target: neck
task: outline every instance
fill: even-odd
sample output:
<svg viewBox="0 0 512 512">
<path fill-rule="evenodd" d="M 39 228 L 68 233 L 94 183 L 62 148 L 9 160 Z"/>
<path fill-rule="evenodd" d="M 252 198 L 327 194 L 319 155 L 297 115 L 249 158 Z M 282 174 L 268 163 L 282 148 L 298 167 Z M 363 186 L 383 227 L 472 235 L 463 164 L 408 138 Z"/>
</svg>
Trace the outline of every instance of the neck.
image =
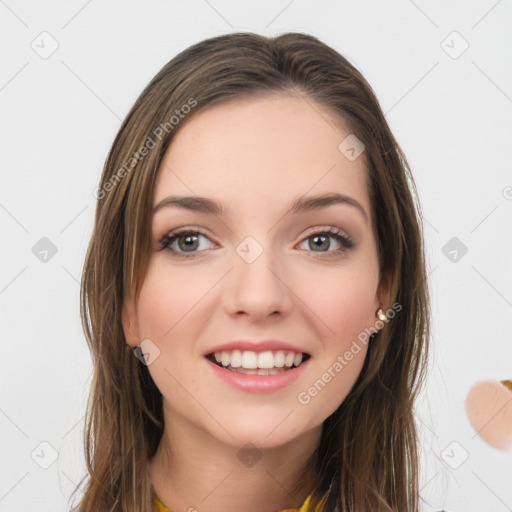
<svg viewBox="0 0 512 512">
<path fill-rule="evenodd" d="M 321 433 L 321 425 L 280 446 L 267 448 L 252 447 L 244 452 L 240 447 L 227 446 L 182 418 L 178 417 L 165 422 L 166 427 L 157 451 L 149 465 L 153 487 L 161 500 L 174 512 L 187 511 L 215 512 L 229 510 L 243 510 L 247 512 L 258 512 L 300 507 L 317 482 L 314 465 L 307 465 L 319 442 Z"/>
</svg>

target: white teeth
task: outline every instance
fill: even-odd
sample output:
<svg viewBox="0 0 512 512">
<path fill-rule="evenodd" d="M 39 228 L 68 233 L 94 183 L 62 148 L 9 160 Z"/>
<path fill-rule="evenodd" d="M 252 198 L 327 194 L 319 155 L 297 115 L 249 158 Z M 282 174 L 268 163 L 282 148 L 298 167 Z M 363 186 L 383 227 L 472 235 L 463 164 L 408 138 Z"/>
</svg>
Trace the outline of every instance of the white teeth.
<svg viewBox="0 0 512 512">
<path fill-rule="evenodd" d="M 274 355 L 274 363 L 275 367 L 280 368 L 284 366 L 285 359 L 285 355 L 284 351 L 277 351 Z"/>
<path fill-rule="evenodd" d="M 261 369 L 254 369 L 234 368 L 228 365 L 227 369 L 237 373 L 240 373 L 250 375 L 273 375 L 281 373 L 288 371 L 288 369 L 283 368 Z"/>
<path fill-rule="evenodd" d="M 239 350 L 234 350 L 231 354 L 231 358 L 230 363 L 233 368 L 237 368 L 242 366 L 242 352 Z"/>
<path fill-rule="evenodd" d="M 258 367 L 262 369 L 269 369 L 274 367 L 274 359 L 273 355 L 271 351 L 265 351 L 267 352 L 263 352 L 258 355 Z"/>
<path fill-rule="evenodd" d="M 258 367 L 258 361 L 256 352 L 248 351 L 244 351 L 242 355 L 242 367 L 248 369 L 254 369 Z M 227 366 L 227 363 L 226 365 L 223 366 Z"/>
<path fill-rule="evenodd" d="M 274 352 L 268 351 L 257 353 L 253 351 L 248 351 L 234 350 L 232 351 L 223 351 L 214 353 L 215 361 L 224 367 L 250 369 L 257 370 L 254 372 L 264 376 L 270 373 L 267 371 L 275 368 L 281 368 L 285 369 L 300 365 L 303 359 L 304 354 L 280 350 Z M 261 368 L 262 372 L 258 372 Z"/>
<path fill-rule="evenodd" d="M 292 352 L 290 352 L 286 355 L 285 360 L 285 364 L 287 367 L 291 367 L 293 365 L 294 361 L 295 354 Z"/>
</svg>

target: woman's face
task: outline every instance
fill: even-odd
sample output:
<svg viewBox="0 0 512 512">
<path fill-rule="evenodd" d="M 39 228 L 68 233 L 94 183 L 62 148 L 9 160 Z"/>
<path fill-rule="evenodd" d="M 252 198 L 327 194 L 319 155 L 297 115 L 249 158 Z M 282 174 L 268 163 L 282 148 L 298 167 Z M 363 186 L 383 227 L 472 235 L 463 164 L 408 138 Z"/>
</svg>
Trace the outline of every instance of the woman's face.
<svg viewBox="0 0 512 512">
<path fill-rule="evenodd" d="M 278 94 L 272 96 L 232 101 L 206 109 L 190 118 L 178 131 L 158 171 L 153 204 L 155 208 L 170 196 L 191 198 L 179 204 L 170 203 L 155 210 L 152 225 L 152 255 L 137 304 L 127 297 L 123 320 L 128 343 L 134 347 L 144 341 L 144 352 L 153 353 L 148 369 L 163 396 L 167 412 L 225 444 L 239 447 L 249 441 L 260 448 L 280 445 L 320 425 L 342 402 L 360 374 L 366 352 L 365 329 L 376 325 L 376 309 L 388 306 L 385 285 L 379 286 L 379 270 L 364 163 L 364 153 L 356 159 L 348 147 L 351 139 L 340 145 L 350 134 L 340 129 L 324 109 L 309 99 Z M 252 341 L 255 347 L 234 345 L 225 350 L 224 360 L 248 366 L 281 366 L 278 375 L 246 375 L 219 367 L 209 355 L 238 340 Z M 337 194 L 349 199 L 289 210 L 297 200 Z M 282 356 L 290 362 L 289 347 L 311 356 L 296 368 L 283 371 Z M 265 339 L 288 344 L 263 346 Z M 168 247 L 162 250 L 160 241 L 167 236 Z M 176 230 L 190 232 L 173 239 Z M 209 212 L 214 202 L 222 211 Z"/>
</svg>

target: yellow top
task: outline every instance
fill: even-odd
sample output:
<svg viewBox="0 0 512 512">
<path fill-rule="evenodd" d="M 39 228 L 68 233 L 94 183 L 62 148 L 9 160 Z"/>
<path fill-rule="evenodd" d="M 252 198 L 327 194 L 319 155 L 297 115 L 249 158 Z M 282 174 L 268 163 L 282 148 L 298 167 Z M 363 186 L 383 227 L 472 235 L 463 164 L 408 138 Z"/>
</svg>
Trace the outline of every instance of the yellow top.
<svg viewBox="0 0 512 512">
<path fill-rule="evenodd" d="M 308 512 L 308 506 L 313 506 L 312 512 L 324 512 L 323 508 L 322 503 L 312 498 L 312 495 L 309 495 L 299 509 L 293 508 L 281 509 L 275 512 Z M 172 512 L 172 510 L 165 505 L 160 499 L 153 489 L 154 503 L 154 512 Z"/>
<path fill-rule="evenodd" d="M 312 495 L 309 495 L 301 506 L 300 508 L 293 508 L 281 509 L 275 512 L 308 512 L 308 505 L 313 507 L 311 512 L 325 512 L 322 501 L 318 502 L 317 500 L 313 499 Z M 164 504 L 153 489 L 154 505 L 154 512 L 174 512 Z M 444 509 L 438 512 L 446 512 Z"/>
</svg>

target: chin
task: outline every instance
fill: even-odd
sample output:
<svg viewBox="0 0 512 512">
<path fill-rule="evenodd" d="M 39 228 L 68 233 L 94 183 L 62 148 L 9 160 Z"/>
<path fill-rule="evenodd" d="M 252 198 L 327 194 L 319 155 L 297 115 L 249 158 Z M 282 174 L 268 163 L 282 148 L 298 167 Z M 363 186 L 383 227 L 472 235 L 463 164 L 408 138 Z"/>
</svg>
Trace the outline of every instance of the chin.
<svg viewBox="0 0 512 512">
<path fill-rule="evenodd" d="M 227 429 L 229 434 L 223 429 L 216 424 L 213 426 L 215 437 L 222 443 L 237 449 L 249 444 L 253 445 L 261 450 L 275 448 L 283 445 L 291 441 L 302 433 L 297 430 L 296 423 L 292 420 L 293 414 L 283 421 L 287 414 L 282 414 L 277 421 L 275 418 L 239 418 L 231 417 Z"/>
</svg>

